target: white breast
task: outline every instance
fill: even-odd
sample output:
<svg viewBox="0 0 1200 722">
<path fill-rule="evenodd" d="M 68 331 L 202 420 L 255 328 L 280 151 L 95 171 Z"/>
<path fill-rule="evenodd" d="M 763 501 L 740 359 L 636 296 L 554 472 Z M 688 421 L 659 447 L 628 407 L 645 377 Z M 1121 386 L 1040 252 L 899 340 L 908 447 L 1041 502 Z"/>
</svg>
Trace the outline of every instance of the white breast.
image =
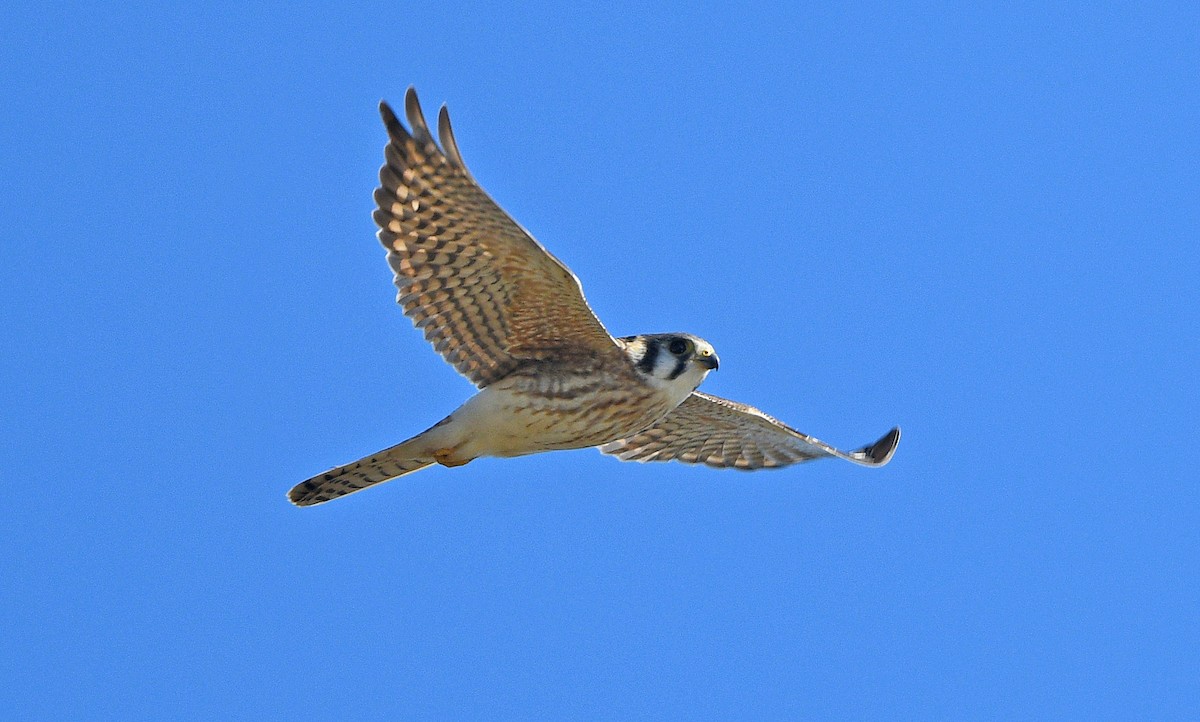
<svg viewBox="0 0 1200 722">
<path fill-rule="evenodd" d="M 579 389 L 579 393 L 538 394 L 500 382 L 481 391 L 451 415 L 456 434 L 463 441 L 462 454 L 466 456 L 517 456 L 544 451 L 593 447 L 631 435 L 653 424 L 690 394 L 690 388 L 681 394 L 676 384 L 663 388 L 641 384 L 635 386 L 594 384 Z"/>
</svg>

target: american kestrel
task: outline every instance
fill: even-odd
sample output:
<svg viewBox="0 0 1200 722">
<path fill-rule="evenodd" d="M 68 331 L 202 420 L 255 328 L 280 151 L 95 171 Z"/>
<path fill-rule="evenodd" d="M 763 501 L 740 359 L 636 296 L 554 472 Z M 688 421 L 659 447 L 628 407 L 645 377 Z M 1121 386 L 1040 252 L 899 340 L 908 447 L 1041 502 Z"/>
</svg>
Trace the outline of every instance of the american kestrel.
<svg viewBox="0 0 1200 722">
<path fill-rule="evenodd" d="M 301 506 L 318 504 L 438 463 L 452 468 L 482 456 L 509 457 L 554 450 L 596 447 L 623 460 L 656 461 L 674 460 L 747 470 L 778 467 L 829 456 L 872 467 L 888 463 L 901 435 L 897 427 L 870 445 L 847 453 L 789 427 L 754 408 L 695 391 L 708 373 L 719 368 L 714 347 L 697 336 L 680 332 L 612 338 L 586 303 L 578 279 L 491 199 L 465 168 L 444 104 L 438 118 L 440 149 L 427 126 L 414 89 L 409 87 L 404 101 L 409 132 L 385 102 L 379 106 L 389 137 L 373 214 L 398 290 L 397 302 L 443 357 L 481 390 L 435 426 L 397 445 L 304 481 L 290 490 L 288 499 Z"/>
</svg>

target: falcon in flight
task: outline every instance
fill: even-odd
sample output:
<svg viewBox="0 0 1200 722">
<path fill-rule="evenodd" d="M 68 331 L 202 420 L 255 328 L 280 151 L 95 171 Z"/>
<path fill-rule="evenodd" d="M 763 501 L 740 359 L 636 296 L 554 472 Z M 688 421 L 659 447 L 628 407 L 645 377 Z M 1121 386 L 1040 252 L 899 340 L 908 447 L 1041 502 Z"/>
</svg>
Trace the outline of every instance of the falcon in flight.
<svg viewBox="0 0 1200 722">
<path fill-rule="evenodd" d="M 397 302 L 443 358 L 481 390 L 435 426 L 397 445 L 304 481 L 290 490 L 289 501 L 300 506 L 315 505 L 433 465 L 459 466 L 482 456 L 509 457 L 554 450 L 596 447 L 623 460 L 686 462 L 748 470 L 779 467 L 829 456 L 872 467 L 888 463 L 901 436 L 898 427 L 861 449 L 845 452 L 789 427 L 752 407 L 699 392 L 695 388 L 720 364 L 712 345 L 697 336 L 680 332 L 612 338 L 586 303 L 578 279 L 490 198 L 465 167 L 444 105 L 438 117 L 439 147 L 427 125 L 413 87 L 404 98 L 408 131 L 385 102 L 379 106 L 389 137 L 373 214 L 398 290 Z"/>
</svg>

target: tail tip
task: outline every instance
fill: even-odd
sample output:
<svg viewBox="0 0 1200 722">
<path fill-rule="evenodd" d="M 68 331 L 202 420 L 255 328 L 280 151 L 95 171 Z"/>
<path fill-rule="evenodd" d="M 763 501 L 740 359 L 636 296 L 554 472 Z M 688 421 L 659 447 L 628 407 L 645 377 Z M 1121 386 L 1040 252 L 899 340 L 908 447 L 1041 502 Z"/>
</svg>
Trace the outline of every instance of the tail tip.
<svg viewBox="0 0 1200 722">
<path fill-rule="evenodd" d="M 287 497 L 290 503 L 298 507 L 305 507 L 323 503 L 333 497 L 322 498 L 320 491 L 320 486 L 313 480 L 309 480 L 296 485 L 287 492 Z"/>
</svg>

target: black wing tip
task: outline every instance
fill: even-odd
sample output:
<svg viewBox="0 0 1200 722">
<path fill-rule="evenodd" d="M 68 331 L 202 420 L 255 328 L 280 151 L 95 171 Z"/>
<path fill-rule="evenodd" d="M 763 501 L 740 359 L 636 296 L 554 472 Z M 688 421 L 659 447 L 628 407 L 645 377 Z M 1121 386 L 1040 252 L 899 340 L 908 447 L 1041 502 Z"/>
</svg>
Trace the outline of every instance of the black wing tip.
<svg viewBox="0 0 1200 722">
<path fill-rule="evenodd" d="M 431 141 L 432 137 L 430 133 L 414 86 L 409 86 L 405 94 L 405 114 L 415 139 L 422 143 Z"/>
<path fill-rule="evenodd" d="M 415 134 L 425 127 L 425 123 L 415 87 L 411 85 L 405 90 L 404 105 L 406 117 Z M 404 127 L 395 111 L 386 100 L 381 99 L 379 103 L 379 110 L 385 124 L 394 135 L 397 129 L 401 132 L 401 138 L 411 135 Z"/>
<path fill-rule="evenodd" d="M 390 136 L 399 141 L 404 141 L 411 138 L 420 143 L 435 143 L 420 104 L 415 87 L 410 85 L 406 91 L 404 101 L 404 109 L 408 127 L 406 129 L 393 108 L 384 100 L 379 101 L 379 111 Z M 451 124 L 447 105 L 443 103 L 439 109 L 437 120 L 438 133 L 441 143 L 441 151 L 450 162 L 470 177 L 469 172 L 458 148 Z"/>
<path fill-rule="evenodd" d="M 453 131 L 451 127 L 448 108 L 447 104 L 443 103 L 439 108 L 438 117 L 438 129 L 439 137 L 442 142 L 443 146 L 447 145 L 447 140 L 451 146 L 455 145 Z"/>
<path fill-rule="evenodd" d="M 463 159 L 454 134 L 447 105 L 442 103 L 438 115 L 438 134 L 443 149 L 448 159 L 470 178 L 471 174 Z"/>
<path fill-rule="evenodd" d="M 379 111 L 384 124 L 390 136 L 399 140 L 409 137 L 409 134 L 400 121 L 392 108 L 385 100 L 380 100 L 379 105 Z"/>
<path fill-rule="evenodd" d="M 857 453 L 864 462 L 874 466 L 881 466 L 887 464 L 894 454 L 901 436 L 901 430 L 898 426 L 893 428 L 878 440 L 862 449 Z"/>
</svg>

